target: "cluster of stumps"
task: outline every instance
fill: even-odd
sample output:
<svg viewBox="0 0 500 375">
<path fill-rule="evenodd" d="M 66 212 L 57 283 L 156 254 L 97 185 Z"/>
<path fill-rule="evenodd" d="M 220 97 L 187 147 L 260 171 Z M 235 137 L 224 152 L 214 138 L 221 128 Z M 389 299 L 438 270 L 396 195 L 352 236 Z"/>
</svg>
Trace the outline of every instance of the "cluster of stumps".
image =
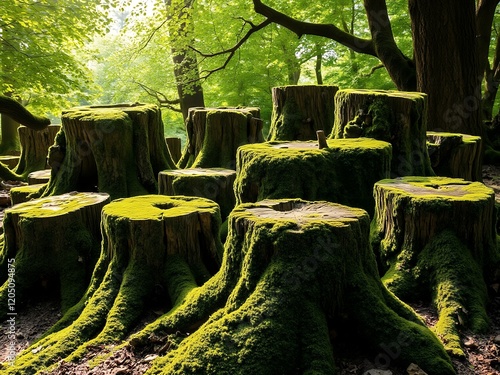
<svg viewBox="0 0 500 375">
<path fill-rule="evenodd" d="M 50 167 L 41 183 L 13 188 L 10 194 L 14 205 L 5 211 L 1 256 L 0 316 L 5 323 L 22 307 L 21 301 L 35 301 L 48 289 L 57 290 L 63 317 L 31 346 L 2 364 L 1 374 L 49 374 L 65 363 L 89 362 L 89 371 L 123 350 L 130 350 L 151 361 L 145 374 L 334 374 L 335 358 L 363 343 L 357 354 L 366 357 L 367 369 L 412 366 L 433 375 L 455 374 L 450 356 L 464 357 L 460 331 L 466 328 L 481 333 L 488 330 L 488 286 L 498 279 L 500 254 L 497 248 L 495 192 L 481 183 L 481 138 L 462 134 L 426 132 L 426 94 L 387 91 L 341 90 L 334 86 L 289 86 L 273 88 L 273 114 L 268 138 L 265 142 L 258 108 L 192 108 L 186 121 L 187 143 L 179 155 L 165 143 L 160 109 L 148 104 L 80 107 L 62 112 L 62 125 L 49 152 Z M 408 304 L 417 301 L 435 306 L 440 319 L 430 329 Z M 161 312 L 145 325 L 137 326 L 152 311 Z M 6 309 L 15 293 L 16 311 Z M 88 361 L 97 346 L 103 349 Z"/>
</svg>

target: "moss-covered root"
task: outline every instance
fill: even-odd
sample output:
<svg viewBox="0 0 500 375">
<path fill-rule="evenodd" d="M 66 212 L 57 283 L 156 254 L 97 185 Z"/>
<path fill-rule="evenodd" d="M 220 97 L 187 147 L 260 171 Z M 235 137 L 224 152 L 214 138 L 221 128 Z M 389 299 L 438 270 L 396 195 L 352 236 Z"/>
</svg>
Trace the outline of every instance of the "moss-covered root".
<svg viewBox="0 0 500 375">
<path fill-rule="evenodd" d="M 144 311 L 145 306 L 155 291 L 156 284 L 174 290 L 185 283 L 185 279 L 180 272 L 169 287 L 165 282 L 165 275 L 173 274 L 172 265 L 165 265 L 172 259 L 180 258 L 194 276 L 188 286 L 192 288 L 193 282 L 201 283 L 209 277 L 208 270 L 217 266 L 222 247 L 217 236 L 220 224 L 219 205 L 207 199 L 186 197 L 169 197 L 157 195 L 147 195 L 138 197 L 115 200 L 103 208 L 101 222 L 103 237 L 101 253 L 101 260 L 94 276 L 101 279 L 102 268 L 109 264 L 102 282 L 96 289 L 87 293 L 88 299 L 78 304 L 68 312 L 77 318 L 67 327 L 54 331 L 35 344 L 36 351 L 32 346 L 21 354 L 9 370 L 11 374 L 24 373 L 44 369 L 64 357 L 67 361 L 80 359 L 90 346 L 120 342 L 129 332 L 131 328 Z M 169 276 L 166 280 L 172 280 L 174 276 Z M 95 288 L 95 282 L 90 287 Z"/>
<path fill-rule="evenodd" d="M 22 301 L 34 296 L 49 295 L 60 289 L 61 308 L 64 312 L 81 298 L 87 288 L 93 268 L 98 258 L 100 238 L 99 221 L 102 207 L 109 202 L 108 194 L 92 193 L 77 193 L 45 198 L 16 205 L 6 210 L 4 222 L 5 240 L 2 256 L 10 265 L 13 276 L 0 287 L 0 304 L 6 307 L 9 293 L 9 284 L 14 283 L 17 301 Z M 7 277 L 7 265 L 2 262 L 2 278 Z M 1 319 L 5 317 L 8 309 L 3 309 L 0 314 Z M 23 308 L 18 302 L 16 309 Z"/>
<path fill-rule="evenodd" d="M 346 295 L 346 302 L 349 306 L 348 315 L 353 318 L 356 329 L 376 351 L 373 357 L 373 364 L 380 369 L 397 362 L 406 364 L 415 363 L 425 371 L 430 374 L 438 375 L 455 373 L 449 357 L 437 337 L 427 328 L 423 324 L 410 320 L 405 319 L 387 307 L 390 305 L 401 304 L 395 297 L 388 294 L 381 293 L 381 286 L 379 281 L 359 274 L 352 274 L 349 291 Z M 391 302 L 386 299 L 396 299 Z"/>
<path fill-rule="evenodd" d="M 449 353 L 455 356 L 463 357 L 464 353 L 462 349 L 459 333 L 460 326 L 466 325 L 476 332 L 485 332 L 489 326 L 489 321 L 486 311 L 486 305 L 488 297 L 486 288 L 481 270 L 469 251 L 453 232 L 445 231 L 433 239 L 424 249 L 420 255 L 417 268 L 419 272 L 419 279 L 428 284 L 433 292 L 433 298 L 439 312 L 439 319 L 434 329 L 437 335 L 441 339 Z"/>
<path fill-rule="evenodd" d="M 372 343 L 375 351 L 378 343 L 387 341 L 387 334 L 399 329 L 408 334 L 408 338 L 426 348 L 417 351 L 412 347 L 402 348 L 400 358 L 394 359 L 405 364 L 415 362 L 434 374 L 452 374 L 453 370 L 448 358 L 438 340 L 424 325 L 404 319 L 388 306 L 387 302 L 393 306 L 400 305 L 397 310 L 409 313 L 409 309 L 388 293 L 378 279 L 374 258 L 369 246 L 369 218 L 365 211 L 327 202 L 309 202 L 298 200 L 275 200 L 237 206 L 230 216 L 225 258 L 221 271 L 235 273 L 239 278 L 224 306 L 210 316 L 209 320 L 165 356 L 156 359 L 147 374 L 258 374 L 299 373 L 304 374 L 331 373 L 335 371 L 333 352 L 328 329 L 340 312 L 350 311 L 355 323 L 370 327 L 375 319 L 378 323 L 374 331 L 360 332 L 360 341 Z M 186 299 L 193 298 L 198 291 L 191 291 Z M 362 306 L 365 317 L 355 313 Z M 353 296 L 360 288 L 362 296 Z M 211 281 L 221 277 L 219 272 Z"/>
</svg>

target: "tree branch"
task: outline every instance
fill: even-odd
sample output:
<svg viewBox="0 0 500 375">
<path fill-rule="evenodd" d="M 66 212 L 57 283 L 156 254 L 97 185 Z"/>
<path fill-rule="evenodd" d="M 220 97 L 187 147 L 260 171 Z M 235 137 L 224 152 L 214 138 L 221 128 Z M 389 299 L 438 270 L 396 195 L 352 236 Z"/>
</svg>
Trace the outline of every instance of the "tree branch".
<svg viewBox="0 0 500 375">
<path fill-rule="evenodd" d="M 210 58 L 223 55 L 227 55 L 227 56 L 223 64 L 217 68 L 209 70 L 202 70 L 200 76 L 199 80 L 205 80 L 217 71 L 224 70 L 234 56 L 237 50 L 249 39 L 251 35 L 259 31 L 265 27 L 272 23 L 272 21 L 268 19 L 264 20 L 261 24 L 255 25 L 251 22 L 244 20 L 245 24 L 249 24 L 251 27 L 243 37 L 232 47 L 225 50 L 212 53 L 204 53 L 195 48 L 191 46 L 190 47 L 193 51 L 200 55 L 203 59 Z"/>
<path fill-rule="evenodd" d="M 303 35 L 313 35 L 325 37 L 334 40 L 343 45 L 357 52 L 370 55 L 377 57 L 374 45 L 372 40 L 368 39 L 359 38 L 347 32 L 343 31 L 334 25 L 332 24 L 319 24 L 300 21 L 286 15 L 262 3 L 262 0 L 253 0 L 254 7 L 254 11 L 260 14 L 270 21 L 278 24 L 288 29 L 297 34 L 299 38 Z"/>
<path fill-rule="evenodd" d="M 155 98 L 161 107 L 164 107 L 176 112 L 181 112 L 180 106 L 178 107 L 175 105 L 180 105 L 180 99 L 175 99 L 171 100 L 164 94 L 145 85 L 145 84 L 135 81 L 132 82 L 138 85 L 149 95 Z"/>
<path fill-rule="evenodd" d="M 46 128 L 50 123 L 50 119 L 43 117 L 36 116 L 34 115 L 18 102 L 14 99 L 0 94 L 0 113 L 7 115 L 15 121 L 30 128 L 34 130 L 42 130 Z"/>
</svg>

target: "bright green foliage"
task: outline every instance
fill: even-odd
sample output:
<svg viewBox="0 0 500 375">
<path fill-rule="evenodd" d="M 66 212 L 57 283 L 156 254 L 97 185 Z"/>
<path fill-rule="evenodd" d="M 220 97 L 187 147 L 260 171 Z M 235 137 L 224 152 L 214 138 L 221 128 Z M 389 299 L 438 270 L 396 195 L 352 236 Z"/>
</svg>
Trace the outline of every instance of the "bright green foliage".
<svg viewBox="0 0 500 375">
<path fill-rule="evenodd" d="M 85 97 L 84 91 L 91 83 L 86 65 L 89 53 L 84 53 L 84 47 L 96 33 L 106 32 L 110 21 L 106 13 L 115 1 L 102 0 L 98 2 L 85 0 L 56 0 L 36 1 L 5 0 L 0 3 L 0 13 L 2 17 L 0 21 L 0 69 L 2 76 L 0 83 L 0 93 L 11 93 L 19 97 L 32 108 L 50 110 L 57 114 L 62 106 L 68 106 L 70 98 L 75 99 Z"/>
</svg>

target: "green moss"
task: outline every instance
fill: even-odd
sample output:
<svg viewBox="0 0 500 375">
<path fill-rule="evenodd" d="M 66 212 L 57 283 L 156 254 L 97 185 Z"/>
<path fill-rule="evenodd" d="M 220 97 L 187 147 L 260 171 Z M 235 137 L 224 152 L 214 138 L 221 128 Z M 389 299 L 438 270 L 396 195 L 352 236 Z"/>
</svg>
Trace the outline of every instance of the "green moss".
<svg viewBox="0 0 500 375">
<path fill-rule="evenodd" d="M 368 137 L 390 142 L 393 148 L 393 154 L 391 168 L 392 176 L 417 175 L 428 176 L 433 174 L 426 146 L 426 122 L 427 98 L 425 94 L 414 92 L 407 92 L 382 90 L 344 89 L 338 91 L 335 97 L 336 117 L 330 138 L 337 138 Z"/>
<path fill-rule="evenodd" d="M 374 203 L 372 192 L 373 184 L 381 179 L 389 177 L 390 169 L 391 148 L 388 143 L 367 138 L 345 139 L 328 140 L 328 148 L 318 149 L 315 142 L 273 142 L 243 146 L 238 150 L 237 163 L 238 174 L 235 184 L 236 203 L 253 202 L 264 199 L 299 198 L 310 200 L 326 200 L 364 209 L 373 214 Z"/>
</svg>

